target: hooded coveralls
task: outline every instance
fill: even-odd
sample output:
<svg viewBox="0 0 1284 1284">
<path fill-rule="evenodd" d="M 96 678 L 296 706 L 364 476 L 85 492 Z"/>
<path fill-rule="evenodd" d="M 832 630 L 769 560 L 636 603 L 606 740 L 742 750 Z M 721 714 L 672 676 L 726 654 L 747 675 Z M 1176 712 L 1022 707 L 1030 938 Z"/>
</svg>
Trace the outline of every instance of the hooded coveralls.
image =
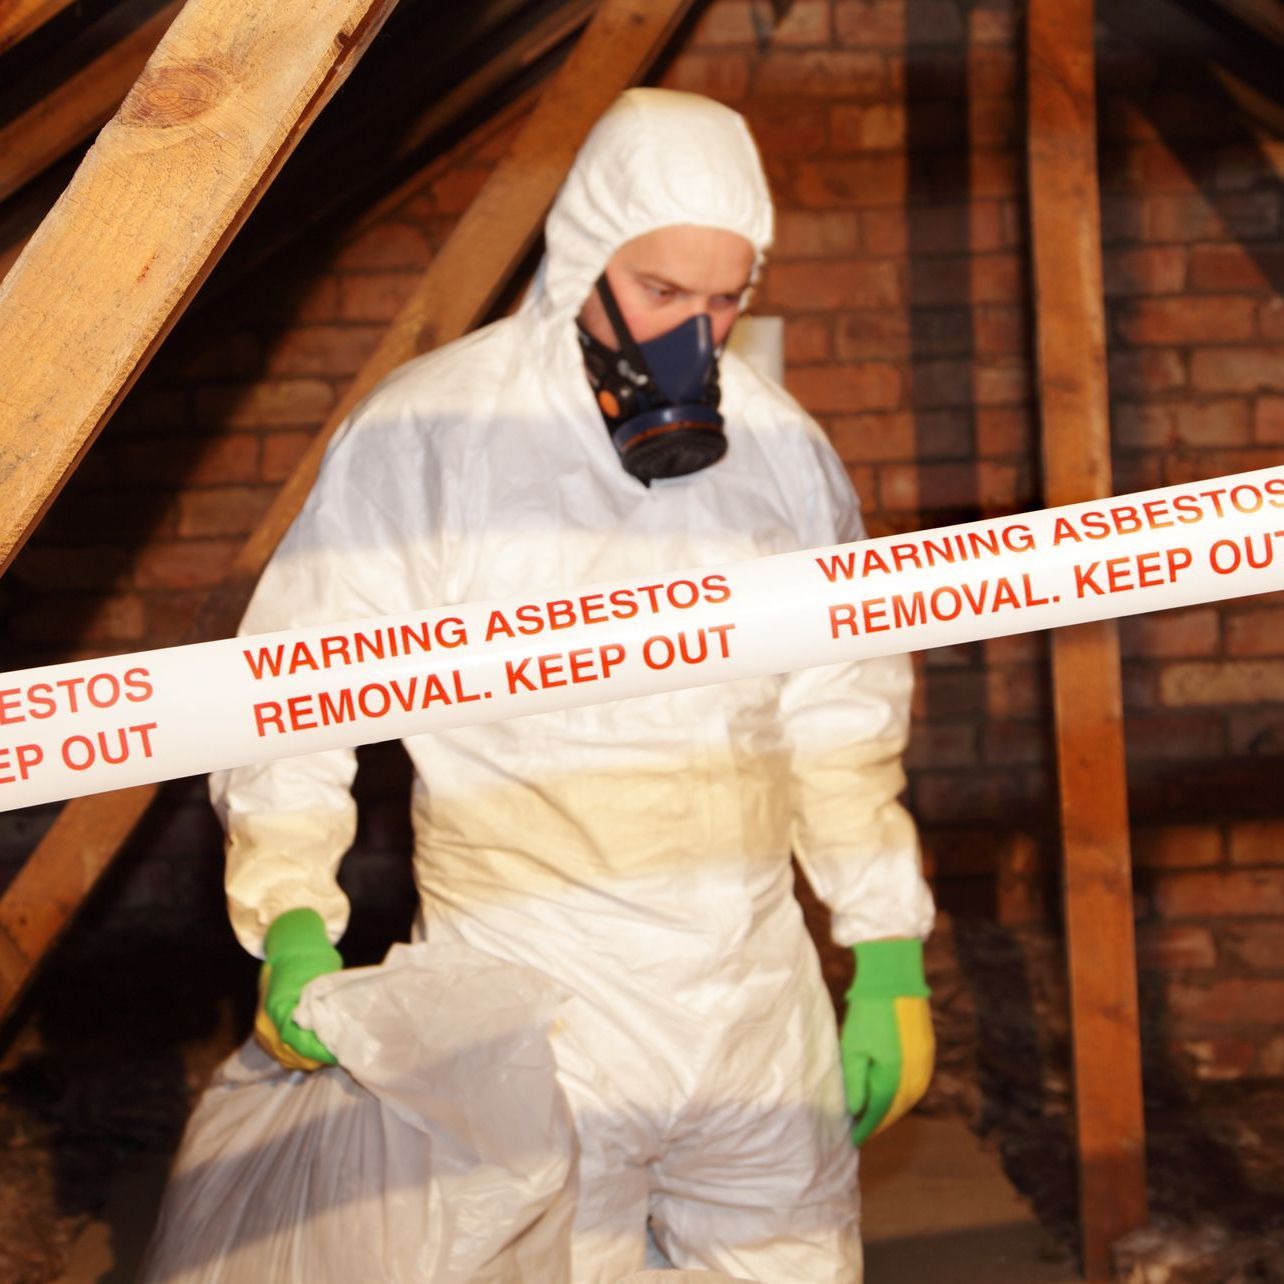
<svg viewBox="0 0 1284 1284">
<path fill-rule="evenodd" d="M 837 942 L 928 934 L 932 915 L 912 823 L 898 802 L 911 676 L 901 656 L 654 695 L 413 737 L 415 869 L 424 932 L 544 970 L 572 995 L 554 1032 L 554 1051 L 582 1144 L 574 1284 L 609 1284 L 643 1264 L 645 1220 L 674 1264 L 767 1281 L 852 1284 L 861 1278 L 855 1155 L 848 1136 L 833 1014 L 792 888 L 791 848 L 831 913 Z M 519 313 L 399 369 L 365 400 L 334 441 L 312 495 L 264 574 L 242 627 L 246 633 L 360 619 L 473 600 L 529 599 L 603 580 L 644 588 L 676 570 L 861 538 L 860 514 L 844 470 L 819 429 L 787 394 L 728 353 L 720 364 L 729 453 L 713 468 L 646 487 L 623 471 L 589 390 L 574 318 L 614 250 L 638 235 L 676 223 L 712 226 L 744 235 L 761 257 L 771 238 L 772 209 L 756 151 L 741 117 L 705 98 L 639 89 L 619 99 L 586 141 L 546 223 L 546 258 Z M 348 914 L 334 874 L 355 833 L 352 752 L 330 751 L 216 774 L 211 792 L 228 831 L 227 889 L 234 929 L 252 952 L 277 914 L 304 906 L 318 910 L 337 939 Z"/>
</svg>

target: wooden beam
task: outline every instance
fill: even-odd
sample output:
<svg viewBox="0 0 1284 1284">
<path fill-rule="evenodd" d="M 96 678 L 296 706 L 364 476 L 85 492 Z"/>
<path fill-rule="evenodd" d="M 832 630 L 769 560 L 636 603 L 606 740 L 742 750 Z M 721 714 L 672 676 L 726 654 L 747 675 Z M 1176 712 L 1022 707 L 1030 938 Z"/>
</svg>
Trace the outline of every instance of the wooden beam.
<svg viewBox="0 0 1284 1284">
<path fill-rule="evenodd" d="M 0 4 L 0 54 L 19 42 L 73 4 L 76 0 L 10 0 Z"/>
<path fill-rule="evenodd" d="M 368 44 L 396 0 L 279 0 L 248 17 L 239 0 L 189 0 L 112 121 L 104 128 L 71 183 L 0 286 L 0 350 L 6 353 L 8 376 L 0 408 L 0 570 L 4 570 L 188 302 L 296 143 Z"/>
<path fill-rule="evenodd" d="M 588 130 L 620 91 L 643 78 L 696 0 L 605 0 L 496 168 L 341 401 L 237 557 L 225 583 L 208 598 L 192 640 L 233 633 L 258 576 L 309 492 L 327 441 L 355 403 L 388 372 L 417 353 L 460 336 L 483 320 L 541 231 L 544 215 Z M 8 1011 L 158 792 L 156 785 L 71 800 L 0 899 L 0 1014 Z"/>
<path fill-rule="evenodd" d="M 118 109 L 182 6 L 182 0 L 174 0 L 0 130 L 0 202 L 6 199 L 104 125 Z"/>
<path fill-rule="evenodd" d="M 1083 1256 L 1087 1280 L 1108 1281 L 1111 1243 L 1146 1220 L 1146 1190 L 1138 1009 L 1117 625 L 1108 621 L 1059 630 L 1051 636 L 1064 856 L 1065 908 L 1070 974 Z M 1037 341 L 1046 501 L 1051 507 L 1112 494 L 1096 150 L 1093 0 L 1032 0 L 1028 10 L 1029 174 L 1037 313 Z"/>
</svg>

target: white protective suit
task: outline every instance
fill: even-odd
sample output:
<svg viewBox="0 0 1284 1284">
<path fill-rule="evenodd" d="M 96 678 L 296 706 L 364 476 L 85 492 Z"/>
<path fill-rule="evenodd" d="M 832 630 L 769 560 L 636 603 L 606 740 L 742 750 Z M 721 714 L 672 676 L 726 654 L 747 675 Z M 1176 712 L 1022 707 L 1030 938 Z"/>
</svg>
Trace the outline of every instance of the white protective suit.
<svg viewBox="0 0 1284 1284">
<path fill-rule="evenodd" d="M 674 1264 L 782 1284 L 851 1284 L 861 1278 L 855 1153 L 848 1139 L 834 1017 L 792 888 L 791 847 L 832 916 L 838 942 L 928 934 L 932 915 L 911 820 L 897 802 L 911 682 L 908 660 L 894 657 L 571 709 L 413 738 L 415 873 L 428 939 L 453 939 L 545 971 L 574 994 L 555 1035 L 555 1052 L 582 1143 L 574 1284 L 609 1284 L 642 1267 L 645 1218 Z M 546 222 L 546 257 L 519 314 L 400 368 L 367 398 L 334 442 L 310 499 L 265 572 L 242 627 L 247 633 L 383 615 L 481 599 L 519 599 L 603 580 L 645 585 L 672 571 L 860 538 L 864 534 L 849 480 L 820 430 L 788 395 L 728 353 L 720 369 L 729 453 L 711 469 L 645 487 L 622 469 L 587 383 L 574 319 L 612 253 L 635 236 L 675 223 L 713 226 L 744 235 L 762 255 L 771 238 L 772 208 L 757 153 L 741 117 L 705 98 L 637 89 L 621 97 L 588 138 Z M 334 872 L 354 836 L 353 753 L 334 751 L 216 774 L 211 791 L 228 831 L 228 892 L 234 928 L 251 952 L 276 914 L 305 905 L 319 910 L 337 939 L 348 915 Z"/>
</svg>

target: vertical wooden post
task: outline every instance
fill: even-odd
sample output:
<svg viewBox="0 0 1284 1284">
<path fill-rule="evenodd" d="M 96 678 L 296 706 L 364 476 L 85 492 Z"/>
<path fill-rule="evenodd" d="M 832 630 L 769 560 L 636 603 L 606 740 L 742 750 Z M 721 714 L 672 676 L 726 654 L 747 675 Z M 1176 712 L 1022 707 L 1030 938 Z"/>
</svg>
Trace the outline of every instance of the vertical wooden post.
<svg viewBox="0 0 1284 1284">
<path fill-rule="evenodd" d="M 1114 620 L 1059 630 L 1051 638 L 1064 858 L 1065 908 L 1070 974 L 1083 1256 L 1088 1281 L 1109 1280 L 1111 1243 L 1145 1220 L 1146 1189 L 1138 1011 L 1118 638 Z M 1029 164 L 1045 491 L 1050 507 L 1112 493 L 1096 146 L 1093 0 L 1031 0 L 1028 13 Z"/>
</svg>

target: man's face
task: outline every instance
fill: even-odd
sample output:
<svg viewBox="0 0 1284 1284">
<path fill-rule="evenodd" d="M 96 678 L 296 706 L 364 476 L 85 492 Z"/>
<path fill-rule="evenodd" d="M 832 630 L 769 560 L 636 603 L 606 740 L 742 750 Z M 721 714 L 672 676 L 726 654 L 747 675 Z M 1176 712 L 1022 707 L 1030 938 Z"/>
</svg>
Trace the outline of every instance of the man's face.
<svg viewBox="0 0 1284 1284">
<path fill-rule="evenodd" d="M 728 230 L 677 224 L 649 232 L 626 243 L 611 257 L 605 273 L 630 331 L 639 345 L 676 327 L 689 318 L 704 313 L 710 316 L 714 343 L 721 347 L 738 314 L 741 296 L 748 286 L 755 257 L 752 245 L 741 236 Z M 620 345 L 595 288 L 586 301 L 579 318 L 588 333 L 612 350 Z"/>
</svg>

